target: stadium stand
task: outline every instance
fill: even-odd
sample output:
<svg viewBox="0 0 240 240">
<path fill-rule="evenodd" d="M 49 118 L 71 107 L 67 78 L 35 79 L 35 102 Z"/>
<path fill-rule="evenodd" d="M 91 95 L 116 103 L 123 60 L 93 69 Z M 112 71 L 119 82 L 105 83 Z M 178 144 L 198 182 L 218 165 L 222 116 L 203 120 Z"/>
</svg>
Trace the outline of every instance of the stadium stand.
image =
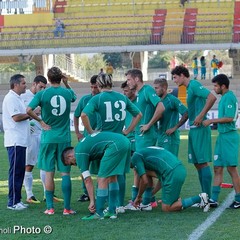
<svg viewBox="0 0 240 240">
<path fill-rule="evenodd" d="M 76 0 L 57 0 L 52 2 L 54 7 L 53 12 L 41 11 L 41 7 L 32 14 L 28 15 L 23 14 L 4 16 L 0 15 L 0 49 L 13 48 L 31 48 L 54 47 L 55 44 L 60 47 L 69 46 L 97 46 L 130 45 L 194 43 L 233 42 L 239 42 L 239 3 L 234 1 L 226 0 L 221 1 L 213 0 L 208 1 L 202 0 L 198 0 L 186 2 L 185 8 L 179 7 L 179 1 L 175 0 L 156 1 L 150 0 L 146 1 L 140 0 L 126 0 L 122 1 L 118 0 L 85 0 L 80 1 Z M 54 20 L 58 18 L 62 19 L 66 27 L 63 39 L 53 39 Z"/>
<path fill-rule="evenodd" d="M 240 42 L 240 1 L 236 1 L 235 4 L 234 15 L 233 30 L 233 42 L 237 43 Z"/>
</svg>

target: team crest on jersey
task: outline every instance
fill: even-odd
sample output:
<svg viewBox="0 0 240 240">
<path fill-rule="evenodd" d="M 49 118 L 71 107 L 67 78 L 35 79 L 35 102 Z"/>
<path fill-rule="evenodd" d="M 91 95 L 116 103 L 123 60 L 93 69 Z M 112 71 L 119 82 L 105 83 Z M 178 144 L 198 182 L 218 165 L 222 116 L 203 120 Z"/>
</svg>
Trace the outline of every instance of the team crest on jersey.
<svg viewBox="0 0 240 240">
<path fill-rule="evenodd" d="M 214 160 L 215 162 L 218 158 L 218 155 L 214 155 Z"/>
<path fill-rule="evenodd" d="M 199 89 L 203 89 L 205 87 L 201 86 L 200 85 Z"/>
<path fill-rule="evenodd" d="M 233 106 L 232 105 L 228 105 L 227 108 L 232 108 Z"/>
</svg>

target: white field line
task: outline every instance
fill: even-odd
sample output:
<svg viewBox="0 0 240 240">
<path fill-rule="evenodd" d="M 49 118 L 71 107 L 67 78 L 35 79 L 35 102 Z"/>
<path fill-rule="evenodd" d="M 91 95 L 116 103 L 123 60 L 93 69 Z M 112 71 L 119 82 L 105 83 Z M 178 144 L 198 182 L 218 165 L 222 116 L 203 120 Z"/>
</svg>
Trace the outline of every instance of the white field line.
<svg viewBox="0 0 240 240">
<path fill-rule="evenodd" d="M 212 213 L 207 219 L 192 232 L 189 236 L 188 240 L 198 240 L 207 229 L 217 220 L 228 206 L 233 202 L 235 194 L 235 191 L 232 191 L 227 197 L 223 203 L 217 208 Z"/>
</svg>

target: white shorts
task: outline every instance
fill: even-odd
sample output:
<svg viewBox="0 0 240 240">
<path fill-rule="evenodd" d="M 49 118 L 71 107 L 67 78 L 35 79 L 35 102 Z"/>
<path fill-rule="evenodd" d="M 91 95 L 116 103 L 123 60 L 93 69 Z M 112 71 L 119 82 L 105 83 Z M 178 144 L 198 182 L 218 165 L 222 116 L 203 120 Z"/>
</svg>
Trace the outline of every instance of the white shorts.
<svg viewBox="0 0 240 240">
<path fill-rule="evenodd" d="M 38 158 L 38 154 L 40 146 L 40 142 L 41 134 L 31 134 L 29 140 L 30 144 L 27 148 L 26 155 L 26 165 L 28 165 L 35 166 L 37 162 Z"/>
</svg>

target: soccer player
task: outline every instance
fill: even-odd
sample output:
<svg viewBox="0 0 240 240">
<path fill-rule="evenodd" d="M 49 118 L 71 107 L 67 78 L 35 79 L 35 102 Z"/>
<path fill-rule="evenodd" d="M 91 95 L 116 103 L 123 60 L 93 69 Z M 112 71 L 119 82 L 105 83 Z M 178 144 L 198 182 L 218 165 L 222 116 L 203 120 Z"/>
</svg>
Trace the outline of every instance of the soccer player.
<svg viewBox="0 0 240 240">
<path fill-rule="evenodd" d="M 190 75 L 188 69 L 182 66 L 178 66 L 170 72 L 172 73 L 174 81 L 178 86 L 184 85 L 187 89 L 187 99 L 188 113 L 190 129 L 188 137 L 188 157 L 189 163 L 193 163 L 196 169 L 197 169 L 202 192 L 207 193 L 210 198 L 211 194 L 211 189 L 212 175 L 210 167 L 207 162 L 211 162 L 212 149 L 211 144 L 211 131 L 210 127 L 206 127 L 202 125 L 202 121 L 207 119 L 206 115 L 213 105 L 216 100 L 215 96 L 199 82 L 195 80 L 190 80 Z"/>
<path fill-rule="evenodd" d="M 26 191 L 27 199 L 26 201 L 29 203 L 40 203 L 40 202 L 34 195 L 32 189 L 33 178 L 32 171 L 37 162 L 40 145 L 41 127 L 40 123 L 33 119 L 30 122 L 30 128 L 31 132 L 29 142 L 29 146 L 27 147 L 26 156 L 26 165 L 25 169 L 24 186 Z M 26 108 L 31 101 L 36 93 L 46 88 L 47 83 L 47 79 L 43 76 L 39 75 L 35 77 L 33 82 L 31 88 L 26 90 L 25 94 L 21 94 L 21 97 L 24 102 Z M 42 176 L 44 174 L 41 169 L 40 175 L 43 183 L 43 186 L 45 186 L 45 182 L 43 181 Z M 40 115 L 40 108 L 35 110 L 39 112 L 36 114 Z"/>
<path fill-rule="evenodd" d="M 208 126 L 213 123 L 217 123 L 219 135 L 216 142 L 214 156 L 214 181 L 212 189 L 212 196 L 210 200 L 210 207 L 218 207 L 218 198 L 220 191 L 220 186 L 223 180 L 223 168 L 226 167 L 232 179 L 233 185 L 235 192 L 235 198 L 234 202 L 230 206 L 230 208 L 235 209 L 240 208 L 240 182 L 238 170 L 237 168 L 238 164 L 239 136 L 236 127 L 236 120 L 238 117 L 238 102 L 236 97 L 233 92 L 229 90 L 229 81 L 228 77 L 224 74 L 219 74 L 212 79 L 214 87 L 214 91 L 218 94 L 222 95 L 221 99 L 218 106 L 218 118 L 214 119 L 210 119 L 203 121 L 203 126 Z"/>
<path fill-rule="evenodd" d="M 26 150 L 28 143 L 30 133 L 29 126 L 29 116 L 26 112 L 25 106 L 20 96 L 21 94 L 25 93 L 26 89 L 26 81 L 24 76 L 20 74 L 16 74 L 11 77 L 10 82 L 10 89 L 4 98 L 2 108 L 3 113 L 2 115 L 4 135 L 4 145 L 6 148 L 8 154 L 9 164 L 8 186 L 9 190 L 8 195 L 8 201 L 7 208 L 11 210 L 22 210 L 27 209 L 28 205 L 21 202 L 21 191 L 24 178 L 25 171 L 26 157 Z"/>
<path fill-rule="evenodd" d="M 178 128 L 182 126 L 186 122 L 188 118 L 188 112 L 186 107 L 182 104 L 180 100 L 168 92 L 168 84 L 166 79 L 162 78 L 154 79 L 154 87 L 156 94 L 160 97 L 165 109 L 163 113 L 161 118 L 159 120 L 158 136 L 158 140 L 157 145 L 166 149 L 171 152 L 178 157 L 179 146 L 180 142 L 180 136 Z M 183 117 L 179 120 L 179 114 Z"/>
<path fill-rule="evenodd" d="M 99 130 L 106 131 L 110 131 L 118 133 L 122 133 L 126 135 L 133 130 L 138 122 L 142 115 L 139 110 L 127 97 L 122 94 L 112 90 L 112 80 L 110 76 L 106 74 L 102 74 L 97 76 L 97 84 L 100 89 L 100 94 L 98 94 L 91 99 L 86 106 L 82 111 L 81 116 L 83 124 L 85 128 L 88 132 L 90 134 L 94 132 L 90 123 L 89 117 L 96 112 L 99 114 L 101 121 L 101 126 L 99 126 Z M 125 124 L 126 114 L 127 111 L 133 115 L 133 119 L 130 125 L 127 129 L 123 130 L 124 124 Z"/>
<path fill-rule="evenodd" d="M 95 132 L 81 140 L 74 149 L 72 148 L 66 148 L 63 152 L 62 157 L 64 164 L 72 164 L 76 158 L 78 167 L 80 168 L 90 199 L 90 203 L 88 208 L 90 212 L 95 214 L 81 218 L 84 220 L 89 220 L 106 218 L 110 218 L 112 219 L 117 218 L 116 209 L 119 198 L 119 187 L 117 179 L 117 175 L 123 175 L 127 172 L 129 172 L 130 164 L 130 143 L 128 139 L 121 134 L 108 132 Z M 90 174 L 89 167 L 91 161 L 99 161 L 98 184 L 96 202 L 95 204 L 94 187 L 93 182 Z M 109 205 L 108 212 L 103 213 L 105 203 L 108 199 Z"/>
<path fill-rule="evenodd" d="M 112 80 L 110 76 L 106 74 L 98 75 L 97 84 L 100 89 L 100 94 L 98 94 L 91 99 L 83 110 L 81 116 L 84 127 L 86 128 L 89 134 L 93 133 L 93 130 L 90 124 L 89 118 L 95 111 L 99 114 L 101 121 L 101 125 L 99 129 L 102 131 L 106 131 L 118 133 L 123 134 L 126 136 L 131 132 L 132 132 L 139 121 L 142 115 L 140 111 L 127 97 L 120 93 L 116 92 L 112 90 Z M 124 206 L 123 208 L 125 193 L 125 176 L 118 175 L 118 180 L 120 191 L 119 207 L 118 210 L 124 212 Z M 132 115 L 132 120 L 128 128 L 124 129 L 125 122 L 127 111 Z"/>
<path fill-rule="evenodd" d="M 93 75 L 90 80 L 90 82 L 91 94 L 86 95 L 81 98 L 74 113 L 74 125 L 75 131 L 78 141 L 82 139 L 84 137 L 88 135 L 88 133 L 85 128 L 84 130 L 84 134 L 80 133 L 79 128 L 79 119 L 81 115 L 82 111 L 92 97 L 99 93 L 99 91 L 96 81 L 98 75 Z M 89 116 L 89 118 L 90 124 L 93 129 L 98 129 L 98 126 L 101 120 L 100 119 L 98 116 L 98 114 L 96 112 Z M 87 194 L 87 190 L 84 184 L 84 181 L 82 181 L 82 186 L 84 193 L 79 197 L 78 201 L 84 202 L 85 201 L 89 201 L 89 198 Z"/>
<path fill-rule="evenodd" d="M 179 211 L 186 208 L 191 206 L 196 203 L 200 203 L 200 207 L 203 208 L 203 212 L 207 212 L 209 209 L 208 197 L 206 193 L 202 193 L 197 196 L 185 199 L 180 199 L 180 195 L 181 189 L 186 177 L 186 171 L 180 160 L 174 155 L 168 151 L 162 148 L 158 147 L 148 147 L 141 150 L 136 151 L 133 155 L 131 159 L 132 164 L 136 170 L 140 178 L 139 187 L 137 195 L 133 205 L 140 210 L 145 210 L 146 207 L 148 207 L 152 197 L 152 191 L 151 178 L 153 177 L 159 179 L 161 183 L 162 191 L 162 210 L 166 212 Z"/>
<path fill-rule="evenodd" d="M 51 87 L 37 93 L 27 108 L 27 112 L 31 117 L 39 122 L 43 128 L 41 138 L 41 143 L 38 161 L 38 167 L 41 169 L 46 171 L 46 178 L 45 182 L 46 188 L 45 192 L 47 208 L 44 213 L 48 215 L 54 214 L 54 207 L 53 203 L 54 191 L 55 187 L 54 184 L 55 164 L 62 177 L 62 190 L 64 198 L 64 207 L 63 216 L 77 213 L 70 208 L 71 192 L 70 166 L 64 166 L 61 160 L 62 150 L 71 145 L 70 120 L 69 115 L 70 113 L 71 103 L 77 99 L 75 94 L 69 85 L 66 78 L 58 67 L 53 67 L 49 69 L 47 74 Z M 41 107 L 41 118 L 36 115 L 32 110 L 39 106 Z M 61 80 L 67 89 L 61 88 Z"/>
<path fill-rule="evenodd" d="M 143 75 L 140 69 L 133 69 L 126 72 L 127 82 L 130 88 L 131 89 L 135 88 L 137 92 L 137 98 L 135 102 L 136 106 L 139 108 L 143 115 L 142 119 L 141 119 L 136 127 L 135 132 L 135 145 L 137 151 L 145 147 L 152 146 L 156 146 L 157 136 L 157 127 L 155 123 L 161 116 L 164 110 L 163 104 L 160 99 L 156 94 L 153 88 L 149 85 L 145 85 L 143 82 Z M 138 190 L 138 180 L 135 174 L 134 180 L 134 184 L 132 188 L 132 201 L 134 201 L 136 194 Z M 131 207 L 131 203 L 124 208 L 134 210 L 136 209 Z M 151 201 L 155 203 L 155 199 Z"/>
</svg>

